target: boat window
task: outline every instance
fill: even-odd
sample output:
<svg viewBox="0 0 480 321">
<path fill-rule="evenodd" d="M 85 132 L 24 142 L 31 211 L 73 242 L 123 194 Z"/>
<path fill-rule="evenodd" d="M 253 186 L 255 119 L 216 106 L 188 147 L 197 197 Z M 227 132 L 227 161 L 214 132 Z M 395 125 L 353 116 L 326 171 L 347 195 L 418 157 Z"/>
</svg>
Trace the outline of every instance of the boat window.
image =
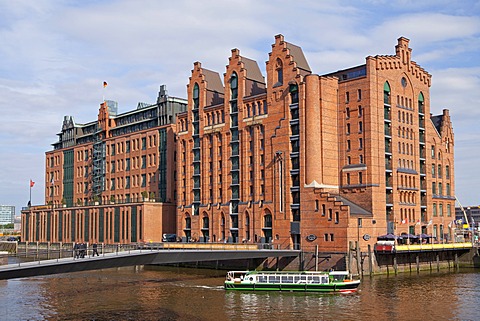
<svg viewBox="0 0 480 321">
<path fill-rule="evenodd" d="M 345 275 L 334 275 L 333 278 L 334 281 L 340 282 L 344 280 L 345 279 Z"/>
<path fill-rule="evenodd" d="M 328 283 L 328 277 L 326 276 L 322 276 L 321 279 L 321 283 Z"/>
<path fill-rule="evenodd" d="M 311 282 L 317 284 L 320 283 L 320 277 L 318 276 L 313 276 L 313 282 Z"/>
<path fill-rule="evenodd" d="M 269 277 L 269 283 L 280 283 L 280 276 L 272 275 L 270 276 Z"/>
<path fill-rule="evenodd" d="M 267 283 L 267 276 L 263 275 L 261 275 L 257 276 L 257 278 L 258 282 L 263 283 Z"/>
<path fill-rule="evenodd" d="M 293 283 L 293 276 L 282 276 L 282 283 Z"/>
</svg>

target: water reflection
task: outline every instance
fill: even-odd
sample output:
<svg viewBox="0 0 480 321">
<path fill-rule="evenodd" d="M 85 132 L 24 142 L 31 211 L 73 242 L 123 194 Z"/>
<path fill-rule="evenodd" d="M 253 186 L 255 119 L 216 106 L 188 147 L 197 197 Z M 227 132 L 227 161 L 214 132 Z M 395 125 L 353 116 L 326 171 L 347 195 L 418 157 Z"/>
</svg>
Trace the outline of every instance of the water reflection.
<svg viewBox="0 0 480 321">
<path fill-rule="evenodd" d="M 330 320 L 477 320 L 476 306 L 480 303 L 480 274 L 472 269 L 461 273 L 407 274 L 396 276 L 383 276 L 364 279 L 357 294 L 333 294 L 224 291 L 223 286 L 225 271 L 219 271 L 171 268 L 122 268 L 42 277 L 0 281 L 0 319 L 5 320 L 192 320 Z"/>
</svg>

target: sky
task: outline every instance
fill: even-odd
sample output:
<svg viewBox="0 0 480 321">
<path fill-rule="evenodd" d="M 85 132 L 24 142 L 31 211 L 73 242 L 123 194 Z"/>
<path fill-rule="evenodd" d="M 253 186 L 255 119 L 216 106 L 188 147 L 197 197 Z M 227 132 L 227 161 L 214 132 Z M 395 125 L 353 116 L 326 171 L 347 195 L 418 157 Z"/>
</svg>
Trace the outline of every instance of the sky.
<svg viewBox="0 0 480 321">
<path fill-rule="evenodd" d="M 478 197 L 480 146 L 480 1 L 423 0 L 298 0 L 294 1 L 276 0 L 174 0 L 96 0 L 0 0 L 0 205 L 15 205 L 17 216 L 30 198 L 29 180 L 36 181 L 31 193 L 32 205 L 44 204 L 45 168 L 45 153 L 58 138 L 64 115 L 73 116 L 76 123 L 86 123 L 97 119 L 99 105 L 103 98 L 118 101 L 119 113 L 135 109 L 138 102 L 155 103 L 160 85 L 165 84 L 170 96 L 186 97 L 186 85 L 195 61 L 200 61 L 203 67 L 223 74 L 233 48 L 238 48 L 242 56 L 256 60 L 263 72 L 276 34 L 283 34 L 286 41 L 301 47 L 314 74 L 323 74 L 363 64 L 367 56 L 394 55 L 397 39 L 402 36 L 410 39 L 413 60 L 432 75 L 431 98 L 431 113 L 440 115 L 443 109 L 449 109 L 454 128 L 456 195 L 463 206 L 480 205 Z M 103 81 L 108 81 L 107 89 L 103 89 Z"/>
</svg>

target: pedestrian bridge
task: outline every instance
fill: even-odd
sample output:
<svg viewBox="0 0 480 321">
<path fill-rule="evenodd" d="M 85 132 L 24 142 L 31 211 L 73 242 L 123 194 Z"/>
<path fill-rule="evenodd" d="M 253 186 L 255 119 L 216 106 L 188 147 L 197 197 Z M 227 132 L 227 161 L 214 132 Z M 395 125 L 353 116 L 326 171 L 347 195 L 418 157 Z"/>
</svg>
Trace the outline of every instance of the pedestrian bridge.
<svg viewBox="0 0 480 321">
<path fill-rule="evenodd" d="M 185 246 L 180 243 L 166 244 L 159 248 L 143 248 L 120 251 L 109 253 L 101 252 L 99 256 L 92 256 L 90 252 L 83 258 L 68 257 L 11 264 L 4 265 L 0 265 L 0 279 L 7 279 L 66 273 L 121 267 L 140 265 L 156 265 L 197 262 L 254 259 L 288 257 L 295 257 L 299 255 L 301 251 L 295 250 L 261 249 L 254 245 L 240 244 L 233 246 L 223 246 L 220 244 L 189 244 L 189 246 Z"/>
</svg>

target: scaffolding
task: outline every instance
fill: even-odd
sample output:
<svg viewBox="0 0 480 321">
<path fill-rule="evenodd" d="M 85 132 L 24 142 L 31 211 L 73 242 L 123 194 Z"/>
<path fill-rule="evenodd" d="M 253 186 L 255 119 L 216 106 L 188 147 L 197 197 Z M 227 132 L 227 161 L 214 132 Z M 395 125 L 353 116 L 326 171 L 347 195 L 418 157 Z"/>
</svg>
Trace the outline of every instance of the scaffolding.
<svg viewBox="0 0 480 321">
<path fill-rule="evenodd" d="M 93 199 L 100 199 L 101 194 L 104 190 L 105 186 L 105 164 L 106 148 L 105 143 L 102 138 L 102 128 L 97 127 L 94 137 L 93 151 L 92 158 L 92 195 L 91 195 Z"/>
</svg>

